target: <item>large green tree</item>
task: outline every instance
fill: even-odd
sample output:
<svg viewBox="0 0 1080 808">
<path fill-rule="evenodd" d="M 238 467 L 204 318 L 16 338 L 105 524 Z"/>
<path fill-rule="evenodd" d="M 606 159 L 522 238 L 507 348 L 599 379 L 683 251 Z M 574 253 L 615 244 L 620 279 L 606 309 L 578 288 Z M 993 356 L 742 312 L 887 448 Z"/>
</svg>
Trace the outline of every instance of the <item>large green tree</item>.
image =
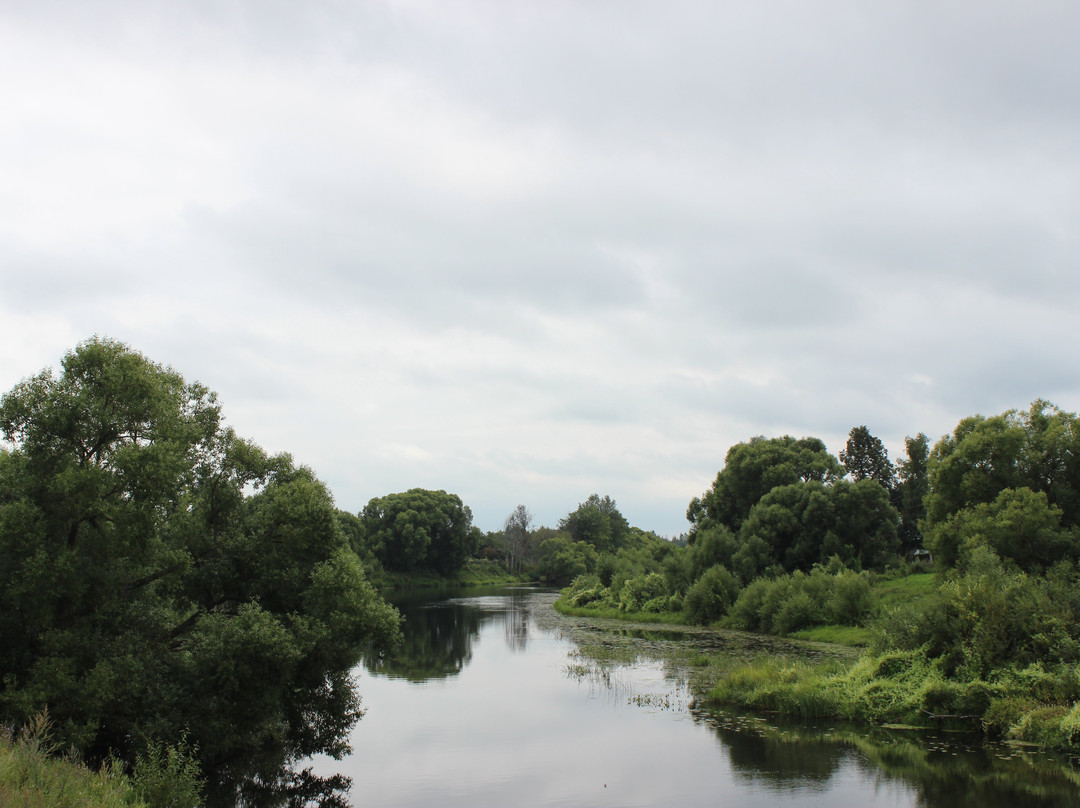
<svg viewBox="0 0 1080 808">
<path fill-rule="evenodd" d="M 1046 493 L 1033 491 L 1027 488 L 1003 489 L 990 503 L 979 503 L 962 509 L 935 525 L 927 537 L 927 547 L 933 551 L 935 559 L 947 566 L 967 567 L 969 558 L 976 547 L 988 547 L 1000 558 L 1010 560 L 1026 572 L 1040 574 L 1057 562 L 1080 558 L 1080 529 L 1076 526 L 1062 527 L 1062 509 L 1049 504 Z"/>
<path fill-rule="evenodd" d="M 844 479 L 828 485 L 818 481 L 800 482 L 774 488 L 752 508 L 739 533 L 740 549 L 733 555 L 732 564 L 745 580 L 750 580 L 772 565 L 778 566 L 786 571 L 807 570 L 836 556 L 847 565 L 864 569 L 881 569 L 895 556 L 900 546 L 897 531 L 899 518 L 885 489 L 874 480 L 864 479 L 853 483 Z"/>
<path fill-rule="evenodd" d="M 840 453 L 839 457 L 848 473 L 856 481 L 869 478 L 875 480 L 887 490 L 892 490 L 894 481 L 894 469 L 887 452 L 881 440 L 870 433 L 867 427 L 863 425 L 852 428 L 844 449 Z"/>
<path fill-rule="evenodd" d="M 1062 510 L 1062 525 L 1080 525 L 1080 425 L 1075 414 L 1062 411 L 1048 402 L 1037 399 L 1026 412 L 1011 410 L 993 417 L 972 416 L 962 420 L 951 435 L 944 436 L 935 446 L 929 458 L 929 493 L 926 500 L 928 527 L 941 523 L 960 510 L 981 503 L 990 503 L 1005 489 L 1024 488 L 1045 492 L 1048 503 Z"/>
<path fill-rule="evenodd" d="M 844 469 L 820 439 L 812 437 L 796 438 L 789 436 L 766 438 L 760 436 L 731 447 L 727 454 L 724 467 L 718 474 L 711 489 L 690 503 L 686 516 L 692 525 L 691 538 L 703 527 L 718 523 L 737 533 L 755 504 L 774 488 L 799 482 L 832 482 L 844 475 Z"/>
<path fill-rule="evenodd" d="M 572 512 L 559 522 L 559 529 L 566 532 L 576 541 L 582 541 L 591 545 L 599 552 L 608 552 L 616 550 L 624 545 L 628 537 L 630 530 L 628 522 L 618 509 L 614 500 L 609 496 L 601 497 L 597 494 L 592 494 Z"/>
<path fill-rule="evenodd" d="M 270 456 L 221 425 L 220 409 L 213 393 L 115 341 L 94 338 L 65 355 L 59 376 L 48 369 L 20 383 L 0 400 L 0 429 L 11 447 L 0 452 L 0 718 L 14 724 L 48 708 L 61 743 L 96 759 L 112 753 L 130 760 L 149 741 L 175 742 L 185 731 L 207 767 L 249 759 L 251 751 L 277 749 L 285 759 L 319 751 L 342 753 L 346 729 L 360 714 L 348 673 L 366 641 L 385 643 L 397 634 L 397 614 L 374 593 L 341 531 L 329 493 L 307 468 L 296 467 L 287 455 Z"/>
<path fill-rule="evenodd" d="M 441 490 L 435 491 L 417 488 L 372 499 L 359 515 L 367 545 L 387 569 L 400 572 L 432 570 L 442 575 L 452 575 L 474 554 L 479 540 L 478 532 L 472 527 L 472 513 L 459 497 Z"/>
<path fill-rule="evenodd" d="M 921 523 L 926 514 L 925 500 L 929 490 L 928 466 L 929 450 L 929 440 L 925 434 L 920 433 L 914 437 L 905 437 L 906 457 L 898 462 L 897 467 L 896 484 L 893 490 L 893 502 L 901 516 L 900 535 L 903 546 L 908 549 L 915 549 L 922 545 Z"/>
</svg>

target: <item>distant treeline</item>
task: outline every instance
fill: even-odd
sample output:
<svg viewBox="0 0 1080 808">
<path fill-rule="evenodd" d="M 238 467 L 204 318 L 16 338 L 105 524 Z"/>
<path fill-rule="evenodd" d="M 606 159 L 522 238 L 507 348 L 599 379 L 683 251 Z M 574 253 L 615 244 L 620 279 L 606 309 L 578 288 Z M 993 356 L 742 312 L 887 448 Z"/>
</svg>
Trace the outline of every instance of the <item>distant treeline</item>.
<svg viewBox="0 0 1080 808">
<path fill-rule="evenodd" d="M 580 607 L 782 633 L 821 622 L 866 624 L 868 580 L 929 551 L 942 580 L 930 606 L 879 617 L 880 653 L 901 651 L 933 669 L 957 693 L 1006 691 L 1016 698 L 993 719 L 1002 727 L 1037 701 L 1080 733 L 1075 665 L 1080 659 L 1080 589 L 1075 568 L 1080 540 L 1080 437 L 1076 416 L 1038 400 L 1026 411 L 967 418 L 931 448 L 924 434 L 906 440 L 906 456 L 894 463 L 866 426 L 856 427 L 837 457 L 816 437 L 756 437 L 732 447 L 710 488 L 688 504 L 689 532 L 675 542 L 630 525 L 610 497 L 591 494 L 553 527 L 537 527 L 524 504 L 511 510 L 501 531 L 485 533 L 474 527 L 470 510 L 454 493 L 416 489 L 375 498 L 356 515 L 336 508 L 325 485 L 286 455 L 270 455 L 224 426 L 215 394 L 113 340 L 93 338 L 66 354 L 58 374 L 48 369 L 19 383 L 0 404 L 0 618 L 0 726 L 47 725 L 56 749 L 73 750 L 90 761 L 177 760 L 177 771 L 199 772 L 218 789 L 269 788 L 314 788 L 312 780 L 281 767 L 311 753 L 341 754 L 349 728 L 361 713 L 349 672 L 361 657 L 394 644 L 399 620 L 371 583 L 417 576 L 454 578 L 476 565 L 569 588 L 566 600 Z M 1041 688 L 1017 697 L 1004 671 Z M 936 710 L 979 707 L 942 696 Z"/>
</svg>

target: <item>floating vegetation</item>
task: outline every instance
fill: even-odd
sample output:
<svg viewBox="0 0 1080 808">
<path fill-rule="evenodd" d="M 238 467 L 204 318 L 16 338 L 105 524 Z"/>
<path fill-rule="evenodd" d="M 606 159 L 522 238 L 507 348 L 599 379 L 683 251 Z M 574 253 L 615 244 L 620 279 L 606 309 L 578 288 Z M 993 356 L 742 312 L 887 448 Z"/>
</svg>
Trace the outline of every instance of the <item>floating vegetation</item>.
<svg viewBox="0 0 1080 808">
<path fill-rule="evenodd" d="M 558 616 L 556 622 L 561 635 L 578 644 L 566 667 L 567 675 L 609 692 L 616 700 L 644 710 L 682 712 L 712 729 L 727 749 L 738 776 L 775 781 L 778 788 L 795 781 L 827 780 L 844 764 L 870 771 L 882 781 L 897 781 L 919 794 L 920 804 L 937 805 L 935 793 L 966 793 L 972 798 L 963 804 L 1009 808 L 1022 805 L 1064 805 L 1080 803 L 1080 768 L 1076 759 L 1017 743 L 989 743 L 980 735 L 901 720 L 875 725 L 846 722 L 820 712 L 817 720 L 787 720 L 776 711 L 757 713 L 707 702 L 706 695 L 723 679 L 753 670 L 772 681 L 790 680 L 792 696 L 805 700 L 804 713 L 814 716 L 820 694 L 797 684 L 800 669 L 822 675 L 852 672 L 859 653 L 850 648 L 689 626 L 661 630 L 611 620 Z M 636 686 L 631 666 L 654 664 L 667 686 Z M 870 687 L 863 697 L 878 700 L 893 696 Z M 550 618 L 547 608 L 535 613 L 541 620 Z M 859 685 L 859 676 L 853 676 L 851 686 Z"/>
</svg>

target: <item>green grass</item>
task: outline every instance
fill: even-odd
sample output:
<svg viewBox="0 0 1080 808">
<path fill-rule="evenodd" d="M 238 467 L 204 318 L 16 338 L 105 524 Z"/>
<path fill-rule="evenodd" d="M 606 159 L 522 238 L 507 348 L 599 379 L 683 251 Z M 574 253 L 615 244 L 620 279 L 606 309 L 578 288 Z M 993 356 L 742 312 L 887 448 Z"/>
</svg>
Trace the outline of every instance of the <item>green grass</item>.
<svg viewBox="0 0 1080 808">
<path fill-rule="evenodd" d="M 819 625 L 793 632 L 787 636 L 794 638 L 816 642 L 823 642 L 854 647 L 863 647 L 869 645 L 873 637 L 873 632 L 870 628 L 842 625 Z"/>
<path fill-rule="evenodd" d="M 16 733 L 7 728 L 0 728 L 0 805 L 4 808 L 176 808 L 198 808 L 203 784 L 191 753 L 183 740 L 176 746 L 152 745 L 137 759 L 133 776 L 126 773 L 122 762 L 111 760 L 95 770 L 72 756 L 59 756 L 59 750 L 50 739 L 50 721 L 46 712 L 32 720 L 29 726 Z"/>
<path fill-rule="evenodd" d="M 933 593 L 941 582 L 935 574 L 926 572 L 879 580 L 873 583 L 871 589 L 878 615 L 902 605 L 908 605 Z M 843 625 L 818 625 L 799 630 L 787 635 L 794 638 L 820 642 L 826 642 L 855 647 L 864 647 L 870 645 L 874 637 L 874 629 L 870 627 L 859 627 Z"/>
<path fill-rule="evenodd" d="M 878 601 L 879 608 L 888 609 L 907 604 L 914 600 L 930 595 L 936 590 L 940 582 L 936 574 L 927 572 L 908 575 L 901 577 L 879 581 L 873 585 L 872 590 Z"/>
<path fill-rule="evenodd" d="M 74 808 L 88 806 L 99 808 L 151 808 L 137 796 L 134 786 L 118 764 L 108 764 L 95 771 L 76 761 L 54 757 L 56 750 L 48 742 L 47 719 L 39 721 L 16 737 L 8 730 L 0 731 L 0 806 L 18 806 L 22 808 Z"/>
<path fill-rule="evenodd" d="M 561 598 L 554 603 L 554 608 L 562 614 L 572 616 L 611 619 L 639 623 L 656 623 L 676 625 L 686 625 L 686 620 L 681 612 L 632 612 L 624 611 L 612 606 L 572 606 L 565 602 L 565 598 Z"/>
</svg>

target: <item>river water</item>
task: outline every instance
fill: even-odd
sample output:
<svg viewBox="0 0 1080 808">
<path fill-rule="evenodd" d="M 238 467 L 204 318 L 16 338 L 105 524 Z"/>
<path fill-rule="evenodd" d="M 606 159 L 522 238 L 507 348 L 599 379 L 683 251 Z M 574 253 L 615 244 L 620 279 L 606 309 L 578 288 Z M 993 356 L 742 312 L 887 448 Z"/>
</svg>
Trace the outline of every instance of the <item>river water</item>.
<svg viewBox="0 0 1080 808">
<path fill-rule="evenodd" d="M 767 717 L 702 711 L 696 707 L 683 673 L 648 655 L 601 663 L 580 649 L 589 647 L 589 632 L 553 612 L 554 592 L 513 588 L 397 601 L 406 619 L 404 644 L 391 656 L 369 660 L 356 672 L 366 714 L 352 729 L 350 757 L 309 761 L 317 775 L 344 774 L 353 780 L 349 797 L 355 808 L 437 808 L 671 806 L 847 806 L 1015 808 L 1080 805 L 1080 773 L 1066 760 L 1003 746 L 989 748 L 960 738 L 824 725 L 782 725 Z M 701 642 L 701 636 L 657 632 L 663 643 Z"/>
</svg>

